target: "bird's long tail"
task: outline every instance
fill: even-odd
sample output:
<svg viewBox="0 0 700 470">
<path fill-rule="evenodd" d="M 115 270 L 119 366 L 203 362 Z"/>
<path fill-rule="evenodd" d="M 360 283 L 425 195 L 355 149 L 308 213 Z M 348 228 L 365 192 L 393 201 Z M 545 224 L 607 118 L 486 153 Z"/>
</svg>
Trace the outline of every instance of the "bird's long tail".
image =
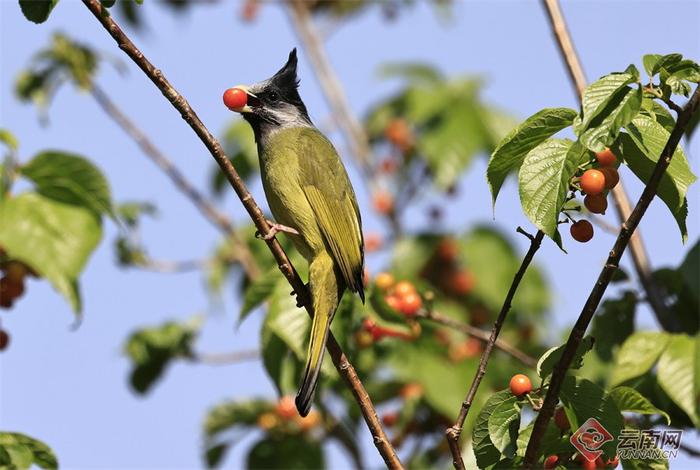
<svg viewBox="0 0 700 470">
<path fill-rule="evenodd" d="M 307 354 L 307 361 L 303 379 L 295 400 L 297 410 L 301 416 L 306 416 L 310 409 L 313 396 L 317 383 L 324 355 L 327 338 L 332 320 L 339 302 L 339 288 L 333 261 L 327 253 L 321 253 L 310 263 L 309 282 L 314 311 L 309 346 Z"/>
</svg>

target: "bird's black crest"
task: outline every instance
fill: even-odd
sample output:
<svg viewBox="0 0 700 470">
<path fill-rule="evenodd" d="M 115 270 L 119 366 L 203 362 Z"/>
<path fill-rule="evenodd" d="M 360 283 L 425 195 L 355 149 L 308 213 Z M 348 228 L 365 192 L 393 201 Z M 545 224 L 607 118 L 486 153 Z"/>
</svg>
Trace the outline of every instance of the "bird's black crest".
<svg viewBox="0 0 700 470">
<path fill-rule="evenodd" d="M 290 53 L 287 61 L 283 67 L 271 78 L 271 82 L 278 88 L 283 91 L 297 90 L 299 84 L 299 80 L 297 74 L 297 58 L 296 47 Z"/>
</svg>

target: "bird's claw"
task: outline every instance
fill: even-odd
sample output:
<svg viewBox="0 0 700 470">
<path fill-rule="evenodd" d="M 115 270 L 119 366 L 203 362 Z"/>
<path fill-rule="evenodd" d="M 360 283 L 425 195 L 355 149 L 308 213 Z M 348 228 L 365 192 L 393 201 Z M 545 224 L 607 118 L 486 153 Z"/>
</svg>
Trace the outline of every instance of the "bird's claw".
<svg viewBox="0 0 700 470">
<path fill-rule="evenodd" d="M 256 230 L 256 237 L 261 238 L 267 241 L 273 238 L 276 234 L 281 232 L 290 234 L 299 235 L 299 232 L 295 229 L 291 227 L 276 223 L 268 221 L 270 228 L 269 232 L 265 236 L 261 236 L 260 232 Z"/>
<path fill-rule="evenodd" d="M 308 284 L 306 284 L 306 288 L 305 291 L 300 293 L 295 290 L 291 291 L 290 294 L 296 296 L 296 307 L 301 308 L 308 304 L 309 300 L 308 289 Z"/>
</svg>

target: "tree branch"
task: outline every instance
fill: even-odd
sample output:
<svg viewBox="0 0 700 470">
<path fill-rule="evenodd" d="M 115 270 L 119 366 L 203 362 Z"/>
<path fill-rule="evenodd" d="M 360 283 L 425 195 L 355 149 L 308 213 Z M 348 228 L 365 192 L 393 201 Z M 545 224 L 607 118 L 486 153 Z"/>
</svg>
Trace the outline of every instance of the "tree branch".
<svg viewBox="0 0 700 470">
<path fill-rule="evenodd" d="M 479 386 L 486 372 L 487 364 L 506 317 L 510 310 L 512 301 L 520 283 L 536 252 L 540 247 L 545 233 L 539 230 L 535 236 L 527 234 L 519 226 L 518 231 L 525 234 L 531 241 L 529 250 L 524 257 L 519 269 L 515 274 L 501 309 L 492 329 L 489 339 L 482 354 L 479 366 L 465 399 L 462 404 L 459 415 L 455 423 L 445 431 L 446 437 L 453 460 L 454 467 L 458 470 L 465 470 L 465 465 L 461 455 L 459 440 L 465 421 Z"/>
<path fill-rule="evenodd" d="M 248 190 L 244 182 L 224 153 L 220 143 L 213 137 L 186 100 L 169 82 L 161 71 L 154 66 L 124 33 L 107 10 L 103 9 L 99 0 L 83 0 L 83 2 L 112 37 L 120 48 L 126 53 L 163 94 L 197 135 L 220 167 L 262 236 L 268 235 L 270 228 L 261 210 Z M 336 368 L 352 391 L 374 440 L 375 445 L 388 467 L 393 469 L 403 468 L 382 426 L 369 396 L 352 365 L 347 358 L 332 333 L 328 339 L 327 348 Z M 277 240 L 273 237 L 266 241 L 281 271 L 293 288 L 300 303 L 305 306 L 309 314 L 313 316 L 308 290 Z"/>
<path fill-rule="evenodd" d="M 461 322 L 452 318 L 430 310 L 420 310 L 415 317 L 426 319 L 446 326 L 463 333 L 468 336 L 475 338 L 485 343 L 489 343 L 490 333 L 474 326 Z M 537 360 L 527 354 L 504 340 L 497 339 L 494 344 L 496 348 L 510 355 L 527 366 L 532 368 L 536 366 Z"/>
<path fill-rule="evenodd" d="M 195 188 L 180 171 L 151 141 L 118 107 L 98 85 L 93 82 L 91 90 L 91 94 L 106 114 L 116 122 L 137 144 L 148 157 L 168 176 L 175 185 L 197 208 L 210 222 L 221 230 L 231 241 L 235 248 L 236 255 L 245 271 L 252 280 L 259 277 L 260 271 L 246 243 L 239 237 L 231 220 L 208 201 L 206 197 Z"/>
<path fill-rule="evenodd" d="M 558 44 L 561 56 L 567 66 L 567 70 L 580 102 L 586 87 L 586 78 L 560 7 L 558 0 L 541 0 L 548 15 L 549 22 Z M 680 326 L 675 318 L 666 309 L 661 292 L 651 278 L 651 269 L 647 254 L 640 233 L 636 232 L 630 242 L 630 254 L 640 282 L 647 295 L 650 304 L 660 325 L 668 331 L 679 331 Z M 632 211 L 631 204 L 621 180 L 611 191 L 615 204 L 615 208 L 620 221 L 628 219 Z"/>
<path fill-rule="evenodd" d="M 535 421 L 524 459 L 524 468 L 532 468 L 537 459 L 540 442 L 557 403 L 563 381 L 580 343 L 614 273 L 618 268 L 621 257 L 630 242 L 631 237 L 640 222 L 656 193 L 660 181 L 669 164 L 691 118 L 700 103 L 700 86 L 698 86 L 678 117 L 676 124 L 634 209 L 628 218 L 623 224 L 616 241 L 604 266 L 570 334 L 560 359 L 553 370 L 551 381 L 542 407 Z"/>
<path fill-rule="evenodd" d="M 246 361 L 258 360 L 261 356 L 261 352 L 258 350 L 242 350 L 238 351 L 225 353 L 195 353 L 192 359 L 195 362 L 213 365 L 227 365 L 234 364 Z"/>
</svg>

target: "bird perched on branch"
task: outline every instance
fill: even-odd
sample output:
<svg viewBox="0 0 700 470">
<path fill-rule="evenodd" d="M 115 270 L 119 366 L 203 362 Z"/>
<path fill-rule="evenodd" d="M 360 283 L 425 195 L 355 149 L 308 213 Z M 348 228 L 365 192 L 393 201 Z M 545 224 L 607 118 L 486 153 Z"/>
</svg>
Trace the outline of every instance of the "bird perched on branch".
<svg viewBox="0 0 700 470">
<path fill-rule="evenodd" d="M 260 163 L 262 182 L 268 203 L 275 220 L 266 239 L 280 232 L 287 232 L 296 247 L 309 263 L 309 284 L 314 315 L 312 324 L 305 371 L 295 402 L 300 415 L 307 416 L 318 379 L 331 322 L 346 287 L 359 294 L 363 302 L 364 245 L 360 214 L 354 191 L 342 161 L 332 144 L 313 124 L 298 92 L 297 57 L 295 48 L 289 55 L 287 63 L 271 78 L 249 86 L 238 86 L 225 91 L 224 102 L 231 110 L 241 113 L 254 131 Z"/>
</svg>

